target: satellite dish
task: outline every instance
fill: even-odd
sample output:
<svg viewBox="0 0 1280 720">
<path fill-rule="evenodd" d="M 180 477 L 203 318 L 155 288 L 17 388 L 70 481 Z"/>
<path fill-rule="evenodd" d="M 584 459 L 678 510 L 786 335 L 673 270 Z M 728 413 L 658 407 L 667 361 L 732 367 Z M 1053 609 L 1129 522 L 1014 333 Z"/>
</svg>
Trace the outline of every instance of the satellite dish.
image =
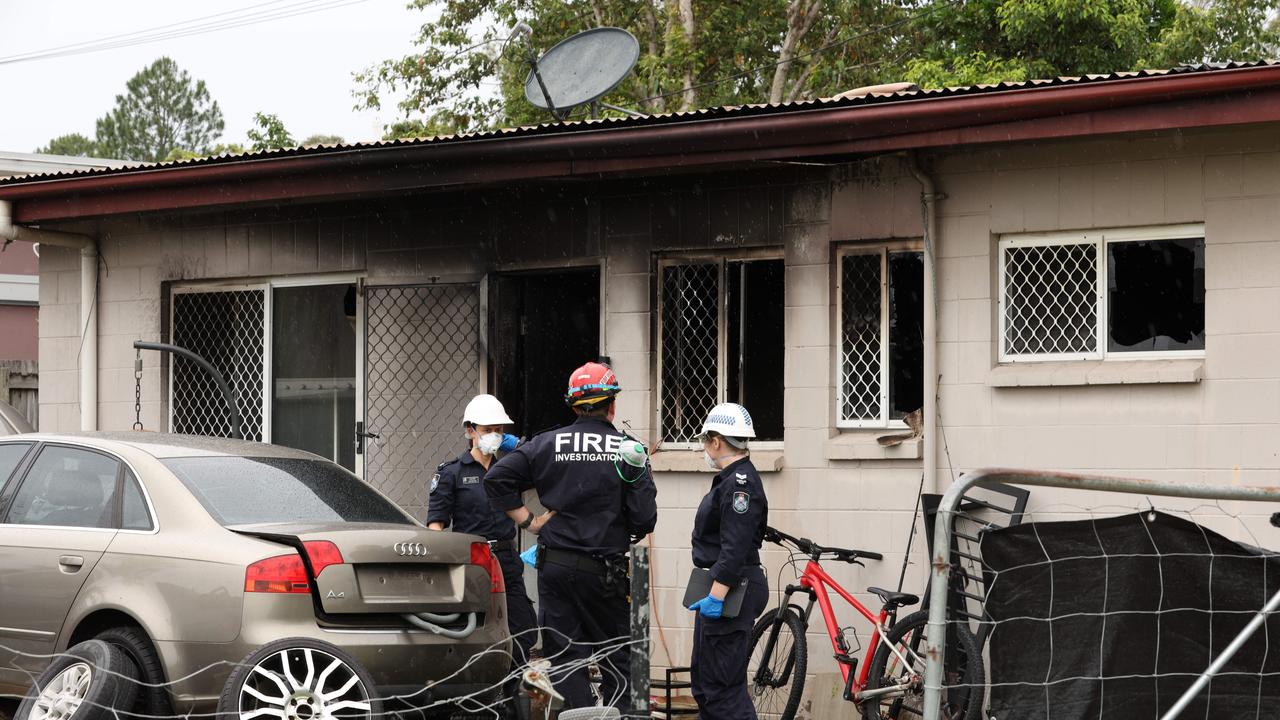
<svg viewBox="0 0 1280 720">
<path fill-rule="evenodd" d="M 559 42 L 538 59 L 530 59 L 531 71 L 524 84 L 526 99 L 535 106 L 550 111 L 558 120 L 566 117 L 573 108 L 587 104 L 603 106 L 633 115 L 639 113 L 598 102 L 601 98 L 620 84 L 632 70 L 638 61 L 640 48 L 638 40 L 626 30 L 613 27 L 603 27 L 584 31 Z"/>
</svg>

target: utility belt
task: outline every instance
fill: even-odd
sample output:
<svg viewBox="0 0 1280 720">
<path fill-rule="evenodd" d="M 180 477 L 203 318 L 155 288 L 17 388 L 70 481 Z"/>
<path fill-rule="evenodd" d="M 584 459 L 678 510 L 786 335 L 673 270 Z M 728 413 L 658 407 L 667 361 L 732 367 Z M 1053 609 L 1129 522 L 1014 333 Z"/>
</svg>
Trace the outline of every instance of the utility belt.
<svg viewBox="0 0 1280 720">
<path fill-rule="evenodd" d="M 488 543 L 492 552 L 513 552 L 516 550 L 514 540 L 510 539 L 506 539 L 504 540 L 489 540 Z"/>
<path fill-rule="evenodd" d="M 576 551 L 548 548 L 539 544 L 538 565 L 540 569 L 546 562 L 587 573 L 602 578 L 606 593 L 612 596 L 627 597 L 630 591 L 630 581 L 629 562 L 626 554 L 622 553 L 608 556 L 596 555 Z"/>
</svg>

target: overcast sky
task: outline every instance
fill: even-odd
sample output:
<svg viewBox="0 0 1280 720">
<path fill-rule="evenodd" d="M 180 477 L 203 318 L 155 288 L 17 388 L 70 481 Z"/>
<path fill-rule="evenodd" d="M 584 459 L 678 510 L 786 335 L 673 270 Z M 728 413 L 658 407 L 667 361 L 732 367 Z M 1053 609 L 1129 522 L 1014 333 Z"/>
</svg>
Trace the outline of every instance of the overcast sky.
<svg viewBox="0 0 1280 720">
<path fill-rule="evenodd" d="M 168 55 L 195 78 L 204 80 L 223 111 L 226 126 L 222 141 L 243 143 L 255 112 L 277 113 L 296 140 L 315 133 L 338 134 L 350 142 L 378 138 L 382 125 L 397 118 L 393 102 L 378 112 L 354 112 L 352 72 L 384 59 L 408 54 L 426 13 L 405 8 L 406 0 L 326 0 L 331 9 L 198 35 L 85 54 L 6 64 L 2 58 L 101 39 L 224 13 L 216 22 L 239 16 L 230 11 L 285 12 L 321 7 L 313 0 L 205 0 L 199 3 L 168 0 L 0 0 L 0 91 L 5 99 L 0 106 L 0 151 L 31 152 L 57 135 L 77 132 L 93 137 L 96 119 L 109 111 L 130 77 L 162 55 Z"/>
</svg>

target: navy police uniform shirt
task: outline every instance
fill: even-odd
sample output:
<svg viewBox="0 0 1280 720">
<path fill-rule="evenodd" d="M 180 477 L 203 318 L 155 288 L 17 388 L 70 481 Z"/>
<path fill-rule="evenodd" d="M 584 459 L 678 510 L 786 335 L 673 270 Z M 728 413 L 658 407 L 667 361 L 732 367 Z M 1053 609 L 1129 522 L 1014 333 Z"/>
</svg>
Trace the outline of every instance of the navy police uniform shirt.
<svg viewBox="0 0 1280 720">
<path fill-rule="evenodd" d="M 479 535 L 489 540 L 507 540 L 515 537 L 515 525 L 502 511 L 492 508 L 485 490 L 485 468 L 471 454 L 469 449 L 454 460 L 439 465 L 431 483 L 427 523 L 440 522 L 456 532 Z"/>
<path fill-rule="evenodd" d="M 557 512 L 542 529 L 538 543 L 548 548 L 604 555 L 620 554 L 628 550 L 631 536 L 642 536 L 653 531 L 657 518 L 656 491 L 649 468 L 636 468 L 618 460 L 617 455 L 627 437 L 604 418 L 581 417 L 571 425 L 539 434 L 492 465 L 485 479 L 491 503 L 498 510 L 510 510 L 522 506 L 522 493 L 530 489 L 536 490 L 542 506 Z M 619 467 L 626 478 L 619 477 Z"/>
<path fill-rule="evenodd" d="M 712 579 L 731 587 L 737 586 L 747 567 L 760 564 L 760 551 L 768 519 L 768 505 L 761 479 L 748 457 L 733 463 L 719 472 L 714 479 L 710 490 L 704 497 L 696 513 L 692 538 L 693 563 L 696 567 L 710 569 Z"/>
</svg>

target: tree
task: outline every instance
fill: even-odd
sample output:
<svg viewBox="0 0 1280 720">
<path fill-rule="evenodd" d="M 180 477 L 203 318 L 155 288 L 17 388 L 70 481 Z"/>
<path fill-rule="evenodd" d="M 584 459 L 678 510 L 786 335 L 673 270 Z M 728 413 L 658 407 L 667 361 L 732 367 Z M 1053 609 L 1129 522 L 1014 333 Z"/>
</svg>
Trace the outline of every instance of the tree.
<svg viewBox="0 0 1280 720">
<path fill-rule="evenodd" d="M 387 137 L 451 134 L 549 121 L 549 115 L 532 107 L 523 97 L 527 46 L 521 42 L 506 43 L 507 29 L 522 21 L 530 25 L 535 53 L 574 33 L 605 25 L 625 28 L 640 40 L 640 59 L 634 72 L 604 100 L 651 114 L 759 102 L 787 102 L 834 95 L 858 86 L 906 80 L 933 87 L 1127 70 L 1209 60 L 1250 60 L 1269 56 L 1280 45 L 1273 23 L 1280 0 L 787 0 L 421 0 L 412 0 L 411 6 L 439 16 L 421 27 L 415 54 L 383 62 L 357 74 L 357 109 L 379 109 L 387 92 L 404 93 L 397 107 L 403 119 L 387 127 Z"/>
<path fill-rule="evenodd" d="M 126 94 L 116 96 L 115 109 L 97 121 L 97 142 L 100 152 L 107 156 L 133 160 L 160 161 L 177 148 L 202 153 L 221 135 L 225 125 L 220 108 L 210 97 L 204 82 L 193 79 L 170 58 L 162 57 L 128 80 Z"/>
<path fill-rule="evenodd" d="M 246 152 L 246 148 L 242 145 L 235 143 L 219 143 L 200 152 L 180 148 L 176 148 L 165 157 L 163 161 L 176 161 L 223 155 L 238 155 Z"/>
<path fill-rule="evenodd" d="M 297 143 L 288 132 L 277 115 L 257 112 L 254 119 L 257 127 L 246 131 L 252 150 L 259 151 L 295 147 Z"/>
<path fill-rule="evenodd" d="M 342 136 L 330 134 L 314 134 L 301 141 L 300 145 L 305 147 L 319 145 L 340 145 L 346 143 Z"/>
<path fill-rule="evenodd" d="M 387 61 L 357 74 L 357 109 L 378 109 L 386 92 L 402 92 L 406 96 L 397 106 L 409 124 L 387 128 L 391 136 L 399 129 L 419 134 L 428 126 L 434 135 L 548 121 L 549 116 L 523 100 L 523 82 L 528 72 L 525 53 L 542 51 L 573 33 L 600 26 L 622 27 L 638 37 L 641 50 L 636 70 L 604 101 L 650 113 L 689 110 L 705 106 L 805 99 L 838 93 L 856 86 L 880 82 L 911 39 L 911 28 L 901 22 L 918 0 L 741 0 L 731 3 L 702 0 L 413 0 L 412 7 L 438 12 L 438 20 L 424 25 L 416 41 L 420 53 Z M 521 20 L 531 25 L 533 49 L 522 43 L 505 43 L 507 30 Z"/>
<path fill-rule="evenodd" d="M 60 136 L 53 139 L 45 146 L 37 149 L 35 153 L 71 156 L 97 156 L 98 150 L 95 141 L 78 133 L 73 133 Z"/>
</svg>

